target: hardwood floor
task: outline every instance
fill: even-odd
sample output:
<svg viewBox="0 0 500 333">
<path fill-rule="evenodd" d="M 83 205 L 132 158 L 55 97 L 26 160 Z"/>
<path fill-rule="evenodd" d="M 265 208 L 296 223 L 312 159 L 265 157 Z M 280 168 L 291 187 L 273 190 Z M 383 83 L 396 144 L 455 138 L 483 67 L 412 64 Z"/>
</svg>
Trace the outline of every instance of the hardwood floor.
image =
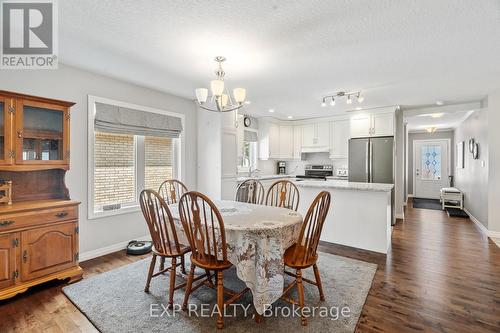
<svg viewBox="0 0 500 333">
<path fill-rule="evenodd" d="M 379 264 L 370 292 L 357 326 L 358 332 L 500 332 L 500 250 L 492 241 L 487 239 L 469 219 L 449 218 L 441 211 L 407 208 L 405 221 L 397 224 L 393 231 L 391 252 L 386 257 L 378 254 L 331 244 L 322 244 L 319 250 Z M 61 292 L 62 283 L 52 283 L 35 288 L 8 301 L 0 302 L 0 332 L 95 332 L 95 329 Z M 122 251 L 81 263 L 86 278 L 144 258 L 127 256 Z"/>
</svg>

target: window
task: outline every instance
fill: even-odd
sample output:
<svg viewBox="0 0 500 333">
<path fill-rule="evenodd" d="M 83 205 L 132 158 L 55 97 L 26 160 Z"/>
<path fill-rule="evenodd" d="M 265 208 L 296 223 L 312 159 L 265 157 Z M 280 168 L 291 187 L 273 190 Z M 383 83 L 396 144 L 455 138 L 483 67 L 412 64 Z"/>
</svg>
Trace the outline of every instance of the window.
<svg viewBox="0 0 500 333">
<path fill-rule="evenodd" d="M 246 129 L 244 130 L 243 141 L 240 145 L 242 152 L 241 157 L 238 164 L 238 171 L 243 172 L 249 171 L 250 167 L 254 169 L 257 167 L 258 146 L 257 137 L 257 131 L 253 130 Z"/>
<path fill-rule="evenodd" d="M 103 211 L 105 207 L 112 208 L 110 205 L 119 205 L 122 207 L 133 205 L 136 201 L 135 190 L 136 186 L 135 177 L 135 140 L 133 135 L 127 135 L 95 132 L 94 155 L 94 211 Z"/>
<path fill-rule="evenodd" d="M 167 179 L 176 178 L 182 179 L 181 165 L 182 131 L 177 139 L 174 134 L 161 135 L 148 135 L 148 127 L 135 133 L 137 126 L 134 127 L 132 133 L 120 133 L 122 124 L 111 124 L 108 132 L 97 123 L 98 116 L 89 115 L 89 204 L 88 215 L 89 219 L 125 213 L 140 210 L 138 201 L 140 193 L 143 189 L 151 189 L 158 190 L 161 183 Z M 119 107 L 127 108 L 125 113 L 117 117 L 102 117 L 109 123 L 109 119 L 126 119 L 126 112 L 130 110 L 136 112 L 137 106 L 133 106 L 119 102 L 101 99 L 97 97 L 89 96 L 89 110 L 99 111 L 99 103 L 103 100 L 109 107 L 110 112 L 114 112 L 109 103 L 117 103 Z M 167 119 L 163 124 L 169 125 L 173 123 L 172 119 Z M 152 134 L 158 134 L 159 130 L 153 129 Z M 151 120 L 140 123 L 152 124 Z M 134 120 L 138 113 L 128 119 Z M 184 120 L 183 115 L 175 114 L 177 116 Z M 127 132 L 125 126 L 123 131 Z"/>
<path fill-rule="evenodd" d="M 145 188 L 157 190 L 163 181 L 170 178 L 173 178 L 173 143 L 171 138 L 153 137 L 145 137 Z"/>
</svg>

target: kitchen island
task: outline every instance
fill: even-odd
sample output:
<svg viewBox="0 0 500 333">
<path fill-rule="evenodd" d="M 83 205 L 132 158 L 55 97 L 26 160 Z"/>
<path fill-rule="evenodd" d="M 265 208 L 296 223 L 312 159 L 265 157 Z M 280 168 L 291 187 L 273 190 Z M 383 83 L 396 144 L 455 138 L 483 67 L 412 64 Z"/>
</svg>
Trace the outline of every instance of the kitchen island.
<svg viewBox="0 0 500 333">
<path fill-rule="evenodd" d="M 339 244 L 386 254 L 391 244 L 391 226 L 392 212 L 391 195 L 393 184 L 362 183 L 337 180 L 315 181 L 301 181 L 293 180 L 300 192 L 299 213 L 305 216 L 309 207 L 319 192 L 324 190 L 331 192 L 331 206 L 322 230 L 321 241 Z"/>
</svg>

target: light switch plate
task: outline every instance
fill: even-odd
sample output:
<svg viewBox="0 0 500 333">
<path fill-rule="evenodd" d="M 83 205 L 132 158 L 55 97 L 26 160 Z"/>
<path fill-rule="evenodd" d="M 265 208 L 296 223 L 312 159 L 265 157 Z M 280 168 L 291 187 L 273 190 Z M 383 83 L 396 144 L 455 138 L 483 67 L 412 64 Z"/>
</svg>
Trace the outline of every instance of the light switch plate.
<svg viewBox="0 0 500 333">
<path fill-rule="evenodd" d="M 481 167 L 485 167 L 485 161 L 483 160 L 481 160 Z"/>
</svg>

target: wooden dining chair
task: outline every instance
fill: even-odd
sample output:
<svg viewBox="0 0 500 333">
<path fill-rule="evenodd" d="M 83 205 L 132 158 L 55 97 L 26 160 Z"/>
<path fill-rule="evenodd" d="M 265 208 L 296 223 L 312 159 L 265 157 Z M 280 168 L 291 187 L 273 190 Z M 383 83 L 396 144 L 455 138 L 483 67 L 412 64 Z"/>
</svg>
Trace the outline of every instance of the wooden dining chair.
<svg viewBox="0 0 500 333">
<path fill-rule="evenodd" d="M 302 311 L 304 304 L 304 288 L 303 281 L 317 286 L 321 302 L 325 299 L 321 282 L 319 270 L 317 266 L 318 255 L 317 250 L 323 225 L 329 210 L 331 197 L 329 192 L 323 190 L 316 197 L 310 207 L 303 222 L 297 242 L 285 251 L 284 258 L 285 267 L 289 267 L 296 270 L 295 274 L 285 270 L 286 275 L 287 274 L 296 278 L 291 284 L 284 288 L 282 299 L 294 305 L 299 305 Z M 315 281 L 310 280 L 302 276 L 302 271 L 312 266 L 315 277 Z M 286 296 L 294 286 L 297 286 L 298 301 Z M 306 318 L 301 311 L 301 324 L 306 327 L 307 324 Z"/>
<path fill-rule="evenodd" d="M 188 191 L 187 187 L 180 181 L 175 179 L 168 179 L 161 184 L 159 188 L 158 192 L 165 202 L 169 205 L 175 203 L 177 203 L 181 196 L 183 194 Z M 160 270 L 164 270 L 165 259 L 163 256 L 160 260 Z M 184 261 L 182 261 L 181 269 L 184 274 L 186 274 L 185 270 Z"/>
<path fill-rule="evenodd" d="M 175 179 L 168 179 L 161 184 L 159 188 L 158 192 L 165 202 L 169 205 L 173 203 L 177 203 L 180 198 L 184 193 L 188 191 L 187 187 L 180 181 Z"/>
<path fill-rule="evenodd" d="M 173 219 L 167 204 L 155 190 L 143 190 L 140 195 L 140 206 L 148 226 L 153 243 L 153 253 L 145 288 L 145 292 L 149 292 L 150 283 L 152 278 L 164 273 L 170 270 L 169 305 L 172 306 L 173 302 L 174 291 L 185 286 L 186 282 L 175 287 L 176 270 L 177 266 L 177 258 L 181 257 L 181 265 L 184 266 L 184 255 L 191 251 L 189 247 L 179 243 Z M 157 273 L 154 272 L 157 257 L 171 259 L 171 266 L 165 269 L 161 267 Z"/>
<path fill-rule="evenodd" d="M 257 180 L 253 179 L 248 179 L 243 182 L 238 186 L 236 194 L 235 201 L 256 204 L 262 204 L 264 199 L 265 190 L 261 182 Z"/>
<path fill-rule="evenodd" d="M 299 191 L 297 187 L 291 181 L 285 180 L 279 180 L 273 184 L 269 189 L 266 196 L 266 205 L 270 206 L 281 207 L 291 209 L 297 211 L 299 203 Z"/>
<path fill-rule="evenodd" d="M 193 191 L 184 194 L 179 201 L 179 213 L 183 226 L 185 232 L 192 250 L 191 259 L 191 265 L 186 288 L 183 309 L 186 310 L 189 297 L 191 293 L 203 285 L 214 288 L 210 275 L 205 279 L 193 287 L 194 273 L 195 267 L 199 267 L 208 271 L 216 271 L 217 304 L 219 311 L 216 326 L 219 330 L 224 327 L 223 316 L 224 306 L 234 303 L 250 289 L 248 287 L 237 293 L 228 290 L 223 287 L 223 271 L 233 266 L 227 259 L 227 248 L 224 225 L 222 217 L 218 209 L 208 197 L 201 193 Z M 224 293 L 230 294 L 230 298 L 224 302 Z"/>
</svg>

